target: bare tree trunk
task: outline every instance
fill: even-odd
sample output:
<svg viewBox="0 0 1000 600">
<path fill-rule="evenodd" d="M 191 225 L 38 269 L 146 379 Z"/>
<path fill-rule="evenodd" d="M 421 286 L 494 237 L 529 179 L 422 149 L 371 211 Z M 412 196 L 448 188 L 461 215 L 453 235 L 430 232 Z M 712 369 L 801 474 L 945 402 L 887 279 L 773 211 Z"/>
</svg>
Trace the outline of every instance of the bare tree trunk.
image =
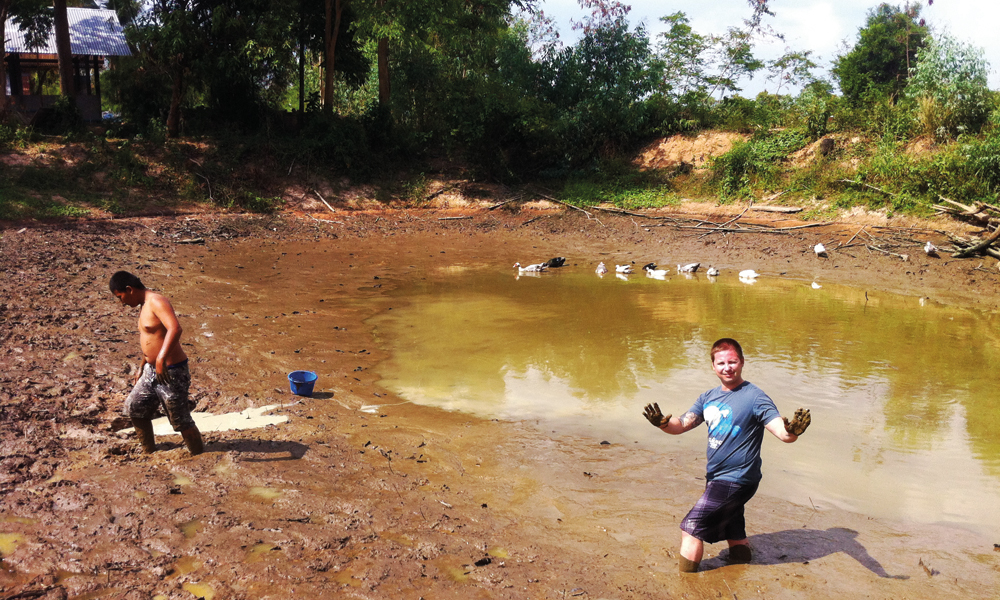
<svg viewBox="0 0 1000 600">
<path fill-rule="evenodd" d="M 175 71 L 170 105 L 166 124 L 167 130 L 167 137 L 176 139 L 179 135 L 180 108 L 183 95 L 183 68 L 178 66 Z"/>
<path fill-rule="evenodd" d="M 66 0 L 54 0 L 54 25 L 59 69 L 61 94 L 74 100 L 76 94 L 68 20 Z"/>
<path fill-rule="evenodd" d="M 339 34 L 345 0 L 326 0 L 325 43 L 325 66 L 324 93 L 323 98 L 324 110 L 328 112 L 332 111 L 335 79 L 335 62 L 336 46 Z"/>
<path fill-rule="evenodd" d="M 5 49 L 3 53 L 0 57 L 0 122 L 5 121 L 7 116 L 8 102 L 6 80 L 7 76 L 6 67 L 6 63 L 4 59 L 6 55 Z M 11 0 L 0 0 L 0 40 L 6 40 L 5 24 L 9 11 Z M 12 88 L 15 82 L 11 82 Z"/>
<path fill-rule="evenodd" d="M 379 103 L 383 106 L 387 107 L 390 99 L 390 87 L 388 57 L 388 39 L 383 37 L 378 40 L 377 48 L 379 91 Z"/>
<path fill-rule="evenodd" d="M 388 57 L 388 38 L 382 36 L 377 43 L 377 62 L 379 89 L 379 102 L 382 107 L 388 107 L 390 96 L 390 87 Z M 380 8 L 384 7 L 385 0 L 378 0 L 377 4 Z"/>
</svg>

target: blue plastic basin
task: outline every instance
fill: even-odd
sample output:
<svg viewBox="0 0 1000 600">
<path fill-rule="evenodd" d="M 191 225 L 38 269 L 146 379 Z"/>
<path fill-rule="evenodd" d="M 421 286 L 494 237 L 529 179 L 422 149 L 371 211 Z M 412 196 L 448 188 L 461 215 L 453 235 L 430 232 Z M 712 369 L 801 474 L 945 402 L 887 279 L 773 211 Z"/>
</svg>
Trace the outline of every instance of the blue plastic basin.
<svg viewBox="0 0 1000 600">
<path fill-rule="evenodd" d="M 317 374 L 311 371 L 304 371 L 300 370 L 289 373 L 288 378 L 290 383 L 291 393 L 296 395 L 308 397 L 312 395 L 315 382 L 318 378 Z"/>
</svg>

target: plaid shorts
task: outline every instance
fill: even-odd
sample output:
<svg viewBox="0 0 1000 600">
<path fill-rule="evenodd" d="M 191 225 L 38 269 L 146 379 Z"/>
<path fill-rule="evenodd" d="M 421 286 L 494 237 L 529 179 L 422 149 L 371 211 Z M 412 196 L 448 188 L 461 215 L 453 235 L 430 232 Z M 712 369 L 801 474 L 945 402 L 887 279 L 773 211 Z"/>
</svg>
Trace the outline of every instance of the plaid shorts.
<svg viewBox="0 0 1000 600">
<path fill-rule="evenodd" d="M 747 537 L 745 526 L 744 506 L 756 493 L 759 484 L 741 484 L 725 481 L 708 481 L 705 492 L 681 523 L 680 528 L 694 537 L 707 543 L 714 543 L 725 540 L 741 540 Z"/>
<path fill-rule="evenodd" d="M 170 423 L 174 431 L 181 431 L 194 427 L 195 423 L 190 413 L 189 398 L 190 374 L 187 360 L 167 367 L 169 382 L 165 384 L 156 381 L 155 365 L 145 363 L 140 377 L 125 402 L 125 410 L 130 418 L 151 419 L 162 401 Z"/>
</svg>

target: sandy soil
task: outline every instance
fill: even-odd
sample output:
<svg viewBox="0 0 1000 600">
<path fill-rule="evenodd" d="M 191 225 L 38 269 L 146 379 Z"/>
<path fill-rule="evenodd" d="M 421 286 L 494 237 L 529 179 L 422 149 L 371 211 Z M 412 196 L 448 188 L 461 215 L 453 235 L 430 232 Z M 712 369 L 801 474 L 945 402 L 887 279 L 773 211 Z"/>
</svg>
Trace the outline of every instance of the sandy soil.
<svg viewBox="0 0 1000 600">
<path fill-rule="evenodd" d="M 763 274 L 856 285 L 874 293 L 892 291 L 995 312 L 1000 306 L 1000 273 L 994 259 L 927 258 L 919 248 L 951 224 L 884 223 L 863 215 L 833 225 L 768 233 L 707 233 L 692 214 L 656 213 L 657 219 L 541 207 L 525 210 L 322 212 L 264 217 L 202 215 L 53 224 L 5 224 L 0 231 L 0 367 L 0 556 L 1 598 L 568 598 L 907 598 L 919 600 L 998 597 L 1000 558 L 991 541 L 970 532 L 801 506 L 761 496 L 747 509 L 756 559 L 748 566 L 726 566 L 723 545 L 709 546 L 702 574 L 679 576 L 676 566 L 677 524 L 703 485 L 703 456 L 677 455 L 665 461 L 620 444 L 602 445 L 536 430 L 530 423 L 499 422 L 403 404 L 379 387 L 371 368 L 387 356 L 364 321 L 386 306 L 380 299 L 406 276 L 406 266 L 440 266 L 474 256 L 479 260 L 608 254 L 612 262 L 668 255 L 672 262 L 703 261 L 729 270 L 751 266 Z M 343 327 L 333 368 L 344 377 L 295 404 L 282 374 L 260 369 L 262 349 L 241 341 L 207 353 L 186 333 L 195 376 L 192 392 L 199 409 L 219 413 L 280 401 L 291 422 L 258 430 L 206 434 L 207 453 L 191 458 L 175 436 L 160 437 L 160 452 L 143 456 L 123 428 L 120 411 L 137 357 L 133 312 L 118 306 L 106 288 L 111 272 L 128 268 L 173 299 L 190 333 L 206 300 L 200 272 L 266 245 L 305 246 L 321 243 L 343 267 L 336 314 Z M 723 224 L 739 213 L 692 205 L 701 218 Z M 385 408 L 374 414 L 356 410 L 377 396 Z M 292 345 L 269 341 L 277 355 L 293 352 Z M 826 259 L 813 255 L 817 241 L 831 249 Z M 203 237 L 204 246 L 177 243 Z M 248 314 L 277 306 L 247 307 Z"/>
</svg>

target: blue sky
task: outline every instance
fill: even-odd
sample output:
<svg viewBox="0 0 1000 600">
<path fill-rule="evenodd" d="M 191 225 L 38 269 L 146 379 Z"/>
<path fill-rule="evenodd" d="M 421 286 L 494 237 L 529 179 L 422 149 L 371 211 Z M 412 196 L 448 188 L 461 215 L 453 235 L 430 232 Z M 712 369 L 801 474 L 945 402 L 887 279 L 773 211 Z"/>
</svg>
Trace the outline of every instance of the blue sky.
<svg viewBox="0 0 1000 600">
<path fill-rule="evenodd" d="M 776 17 L 768 18 L 772 27 L 786 36 L 785 43 L 764 44 L 758 47 L 758 56 L 776 59 L 787 47 L 794 50 L 812 50 L 822 68 L 819 72 L 826 76 L 833 58 L 842 53 L 842 42 L 854 43 L 859 28 L 863 26 L 869 9 L 879 4 L 878 0 L 769 0 Z M 935 0 L 932 7 L 922 0 L 922 15 L 933 29 L 947 31 L 956 38 L 984 49 L 991 68 L 989 83 L 991 89 L 1000 90 L 1000 36 L 996 32 L 996 25 L 1000 20 L 1000 2 L 993 0 Z M 620 0 L 631 7 L 630 20 L 634 23 L 644 21 L 652 39 L 666 28 L 659 18 L 681 10 L 686 13 L 695 32 L 723 34 L 727 27 L 740 24 L 751 13 L 746 0 L 703 0 L 692 2 L 681 2 L 674 0 Z M 541 0 L 540 8 L 557 21 L 564 42 L 576 39 L 576 33 L 570 29 L 570 19 L 580 19 L 585 13 L 575 0 Z M 763 90 L 774 91 L 775 85 L 759 76 L 752 81 L 744 83 L 742 95 L 750 97 Z M 901 1 L 889 4 L 903 5 Z"/>
</svg>

